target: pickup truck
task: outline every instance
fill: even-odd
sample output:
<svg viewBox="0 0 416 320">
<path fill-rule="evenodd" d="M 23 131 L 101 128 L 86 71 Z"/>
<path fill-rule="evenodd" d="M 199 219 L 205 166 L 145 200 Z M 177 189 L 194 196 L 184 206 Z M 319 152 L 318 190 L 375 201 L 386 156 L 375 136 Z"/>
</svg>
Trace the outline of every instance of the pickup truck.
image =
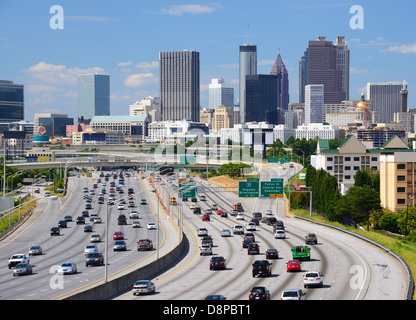
<svg viewBox="0 0 416 320">
<path fill-rule="evenodd" d="M 300 260 L 298 261 L 305 260 L 310 260 L 310 248 L 307 246 L 296 246 L 291 249 L 292 253 L 292 258 L 295 260 Z"/>
<path fill-rule="evenodd" d="M 253 277 L 256 277 L 258 275 L 271 276 L 272 269 L 271 268 L 272 263 L 271 263 L 267 260 L 256 260 L 252 265 L 252 273 Z"/>
<path fill-rule="evenodd" d="M 10 269 L 20 263 L 29 263 L 30 261 L 29 257 L 25 254 L 13 254 L 8 261 L 8 268 Z"/>
</svg>

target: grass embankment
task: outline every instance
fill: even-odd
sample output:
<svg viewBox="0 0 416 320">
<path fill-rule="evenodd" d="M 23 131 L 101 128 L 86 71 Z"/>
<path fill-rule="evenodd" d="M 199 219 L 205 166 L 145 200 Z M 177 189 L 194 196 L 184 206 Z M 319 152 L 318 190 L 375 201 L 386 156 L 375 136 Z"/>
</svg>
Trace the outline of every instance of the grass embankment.
<svg viewBox="0 0 416 320">
<path fill-rule="evenodd" d="M 31 201 L 27 206 L 24 204 L 18 209 L 14 210 L 11 214 L 6 215 L 0 219 L 0 234 L 1 234 L 7 230 L 10 226 L 12 226 L 20 220 L 21 218 L 27 211 L 34 210 L 36 206 L 36 201 Z"/>
</svg>

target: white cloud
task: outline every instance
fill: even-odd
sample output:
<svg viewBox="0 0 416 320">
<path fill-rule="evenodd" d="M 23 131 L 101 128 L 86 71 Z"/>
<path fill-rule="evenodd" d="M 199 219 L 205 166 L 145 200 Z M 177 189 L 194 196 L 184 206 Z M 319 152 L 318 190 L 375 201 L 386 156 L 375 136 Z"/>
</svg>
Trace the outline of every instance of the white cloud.
<svg viewBox="0 0 416 320">
<path fill-rule="evenodd" d="M 64 65 L 58 65 L 50 64 L 41 61 L 41 62 L 24 70 L 27 73 L 32 77 L 50 84 L 72 84 L 76 83 L 78 74 L 89 74 L 96 73 L 101 74 L 105 73 L 103 68 L 97 67 L 88 68 L 84 69 L 78 67 L 68 68 Z"/>
<path fill-rule="evenodd" d="M 129 62 L 119 62 L 118 65 L 120 67 L 128 66 L 132 64 L 132 61 L 127 61 Z"/>
<path fill-rule="evenodd" d="M 142 62 L 137 64 L 136 67 L 136 68 L 145 69 L 151 69 L 158 68 L 159 66 L 159 61 L 154 61 L 150 62 Z"/>
<path fill-rule="evenodd" d="M 405 44 L 398 46 L 399 45 L 393 46 L 391 46 L 385 50 L 382 51 L 385 52 L 394 52 L 404 54 L 416 54 L 416 43 L 414 44 L 407 45 Z"/>
<path fill-rule="evenodd" d="M 220 5 L 214 4 L 208 5 L 190 4 L 186 4 L 184 5 L 173 5 L 167 8 L 162 8 L 162 13 L 172 15 L 182 16 L 184 14 L 199 14 L 212 13 L 218 9 Z"/>
<path fill-rule="evenodd" d="M 102 22 L 110 21 L 114 20 L 111 18 L 96 16 L 65 16 L 66 21 L 67 20 L 81 21 L 98 22 Z"/>
<path fill-rule="evenodd" d="M 128 87 L 140 87 L 146 84 L 151 83 L 156 81 L 154 74 L 150 73 L 136 73 L 138 74 L 133 74 L 127 77 L 124 82 L 124 85 Z"/>
</svg>

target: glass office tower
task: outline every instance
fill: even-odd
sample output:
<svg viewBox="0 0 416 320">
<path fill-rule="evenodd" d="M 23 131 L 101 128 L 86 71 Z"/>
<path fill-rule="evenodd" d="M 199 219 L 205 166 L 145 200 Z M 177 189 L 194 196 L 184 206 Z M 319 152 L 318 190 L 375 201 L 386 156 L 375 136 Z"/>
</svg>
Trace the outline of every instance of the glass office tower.
<svg viewBox="0 0 416 320">
<path fill-rule="evenodd" d="M 95 74 L 83 74 L 78 76 L 78 121 L 84 122 L 89 121 L 95 116 L 106 116 L 110 115 L 110 84 L 109 75 Z"/>
<path fill-rule="evenodd" d="M 240 45 L 239 54 L 239 95 L 240 101 L 239 99 L 240 111 L 240 122 L 245 124 L 246 120 L 246 101 L 245 103 L 246 95 L 246 75 L 257 75 L 257 45 L 247 44 L 241 46 Z"/>
<path fill-rule="evenodd" d="M 17 121 L 24 120 L 24 86 L 19 84 L 14 84 L 13 81 L 0 80 L 0 122 L 12 122 Z"/>
</svg>

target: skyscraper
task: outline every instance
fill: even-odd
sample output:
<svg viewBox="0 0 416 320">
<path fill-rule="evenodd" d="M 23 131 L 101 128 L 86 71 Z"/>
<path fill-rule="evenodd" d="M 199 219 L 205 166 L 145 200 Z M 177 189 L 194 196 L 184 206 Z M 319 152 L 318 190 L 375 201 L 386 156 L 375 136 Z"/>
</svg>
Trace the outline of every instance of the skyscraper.
<svg viewBox="0 0 416 320">
<path fill-rule="evenodd" d="M 299 63 L 299 102 L 303 101 L 304 86 L 311 84 L 323 84 L 325 92 L 324 99 L 325 104 L 333 104 L 340 103 L 345 100 L 349 94 L 349 69 L 350 53 L 343 37 L 337 37 L 337 41 L 335 46 L 331 41 L 327 41 L 325 36 L 319 36 L 317 40 L 309 41 L 309 45 L 305 54 L 301 59 Z"/>
<path fill-rule="evenodd" d="M 234 108 L 234 88 L 224 85 L 224 79 L 214 78 L 209 85 L 209 109 L 214 109 L 220 106 L 224 106 L 229 107 L 232 109 Z"/>
<path fill-rule="evenodd" d="M 257 75 L 257 46 L 247 43 L 247 44 L 240 46 L 239 53 L 239 95 L 240 117 L 240 123 L 246 123 L 246 104 L 245 100 L 246 94 L 245 92 L 246 88 L 246 75 Z"/>
<path fill-rule="evenodd" d="M 288 72 L 281 57 L 280 52 L 280 47 L 279 49 L 277 58 L 273 67 L 270 73 L 272 75 L 276 75 L 278 80 L 277 87 L 277 108 L 283 110 L 288 110 L 289 98 L 289 83 Z"/>
<path fill-rule="evenodd" d="M 13 81 L 0 80 L 0 122 L 12 122 L 17 121 L 24 120 L 24 86 L 19 84 L 14 84 Z"/>
<path fill-rule="evenodd" d="M 371 111 L 378 113 L 378 122 L 384 123 L 388 123 L 393 122 L 394 118 L 394 113 L 401 112 L 402 98 L 403 93 L 402 92 L 405 87 L 407 92 L 407 82 L 386 82 L 384 83 L 367 83 L 367 96 L 371 103 Z"/>
<path fill-rule="evenodd" d="M 88 122 L 95 116 L 106 115 L 110 115 L 110 84 L 109 75 L 97 74 L 80 74 L 78 77 L 78 121 L 82 120 Z"/>
<path fill-rule="evenodd" d="M 200 110 L 200 57 L 199 52 L 186 50 L 175 52 L 159 52 L 160 68 L 160 102 L 162 121 L 174 120 L 187 120 L 195 122 L 199 122 Z"/>
<path fill-rule="evenodd" d="M 323 111 L 324 107 L 324 85 L 320 84 L 321 85 L 307 85 L 305 88 L 305 124 L 318 123 L 323 123 L 324 119 L 324 115 Z"/>
</svg>

